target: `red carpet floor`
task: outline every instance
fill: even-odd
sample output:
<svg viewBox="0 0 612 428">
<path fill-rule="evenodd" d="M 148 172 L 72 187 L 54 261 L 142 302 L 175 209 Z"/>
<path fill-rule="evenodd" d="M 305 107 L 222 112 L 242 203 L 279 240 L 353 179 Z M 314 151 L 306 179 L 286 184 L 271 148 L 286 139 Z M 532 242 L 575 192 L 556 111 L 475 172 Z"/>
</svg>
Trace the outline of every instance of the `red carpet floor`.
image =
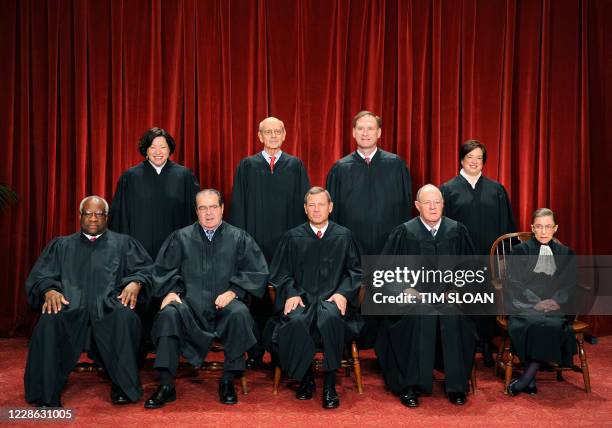
<svg viewBox="0 0 612 428">
<path fill-rule="evenodd" d="M 111 406 L 109 399 L 110 383 L 99 375 L 90 373 L 71 375 L 62 397 L 64 407 L 73 409 L 76 418 L 65 424 L 72 426 L 118 427 L 129 426 L 272 426 L 276 427 L 291 426 L 405 426 L 434 427 L 449 426 L 478 427 L 505 426 L 523 427 L 574 426 L 612 427 L 612 337 L 602 337 L 597 345 L 587 347 L 593 392 L 587 395 L 583 390 L 582 376 L 578 373 L 565 372 L 566 382 L 557 382 L 552 373 L 539 373 L 538 396 L 509 397 L 503 394 L 501 379 L 497 378 L 478 361 L 476 395 L 470 395 L 467 405 L 461 407 L 452 405 L 445 399 L 441 383 L 436 383 L 432 397 L 422 397 L 419 409 L 406 409 L 385 388 L 379 374 L 374 370 L 371 351 L 362 353 L 364 370 L 364 395 L 358 395 L 352 378 L 339 377 L 340 408 L 336 410 L 322 410 L 319 398 L 304 402 L 297 401 L 293 396 L 294 386 L 283 380 L 278 396 L 272 396 L 271 371 L 263 370 L 248 373 L 250 392 L 247 396 L 240 395 L 238 404 L 234 406 L 221 405 L 217 399 L 217 380 L 220 372 L 200 372 L 196 378 L 183 375 L 177 381 L 178 400 L 158 410 L 144 410 L 142 400 L 137 404 L 120 407 Z M 0 339 L 0 409 L 24 407 L 23 376 L 27 348 L 25 339 Z M 146 397 L 157 387 L 154 373 L 149 369 L 141 372 Z M 318 377 L 317 385 L 320 394 L 322 378 Z M 32 425 L 25 421 L 13 425 Z M 61 426 L 56 421 L 49 426 Z M 0 425 L 6 424 L 6 418 Z"/>
</svg>

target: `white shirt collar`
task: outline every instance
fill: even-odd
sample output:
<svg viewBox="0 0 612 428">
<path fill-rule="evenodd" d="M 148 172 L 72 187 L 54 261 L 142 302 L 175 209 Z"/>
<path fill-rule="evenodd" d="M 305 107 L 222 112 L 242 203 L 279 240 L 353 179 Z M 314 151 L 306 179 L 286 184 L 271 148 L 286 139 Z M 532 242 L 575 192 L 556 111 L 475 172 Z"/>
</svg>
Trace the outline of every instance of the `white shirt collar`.
<svg viewBox="0 0 612 428">
<path fill-rule="evenodd" d="M 474 190 L 476 186 L 476 185 L 482 174 L 482 172 L 477 175 L 479 176 L 473 177 L 471 176 L 466 173 L 463 168 L 460 171 L 460 175 L 464 177 L 472 187 Z"/>
<path fill-rule="evenodd" d="M 435 228 L 437 233 L 438 230 L 439 232 L 439 228 L 442 220 L 442 216 L 440 219 L 433 227 L 428 225 L 423 219 L 423 218 L 419 216 L 419 218 L 420 220 L 430 233 L 431 231 L 431 230 Z"/>
<path fill-rule="evenodd" d="M 271 161 L 271 155 L 270 155 L 264 150 L 261 153 L 269 165 Z M 275 162 L 276 164 L 279 160 L 282 154 L 282 151 L 280 150 L 274 155 L 275 157 Z"/>
<path fill-rule="evenodd" d="M 376 146 L 375 149 L 371 152 L 369 156 L 368 156 L 371 161 L 378 150 Z M 364 159 L 367 157 L 358 149 L 356 150 L 359 156 L 363 159 Z"/>
<path fill-rule="evenodd" d="M 310 223 L 309 224 L 315 235 L 318 233 L 316 232 L 320 230 L 323 237 L 329 225 L 329 220 L 326 225 L 322 228 L 320 228 L 320 229 L 314 226 Z"/>
<path fill-rule="evenodd" d="M 91 241 L 92 238 L 95 238 L 97 240 L 104 232 L 97 235 L 90 235 L 83 232 L 82 233 L 87 239 Z"/>
<path fill-rule="evenodd" d="M 167 163 L 167 160 L 162 166 L 158 166 L 154 164 L 154 163 L 149 160 L 149 162 L 151 165 L 156 171 L 158 175 L 162 173 L 161 172 L 164 167 Z"/>
</svg>

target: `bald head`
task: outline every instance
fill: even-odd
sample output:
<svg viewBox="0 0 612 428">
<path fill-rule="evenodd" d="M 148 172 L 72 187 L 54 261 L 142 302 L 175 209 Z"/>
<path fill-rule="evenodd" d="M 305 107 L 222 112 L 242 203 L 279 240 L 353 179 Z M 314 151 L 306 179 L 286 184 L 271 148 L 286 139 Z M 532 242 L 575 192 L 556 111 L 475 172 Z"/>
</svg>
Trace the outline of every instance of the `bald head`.
<svg viewBox="0 0 612 428">
<path fill-rule="evenodd" d="M 284 125 L 282 121 L 274 117 L 269 117 L 260 122 L 258 136 L 264 146 L 264 150 L 271 156 L 275 156 L 280 149 L 286 137 L 286 133 Z"/>
<path fill-rule="evenodd" d="M 422 220 L 431 227 L 435 226 L 441 219 L 443 211 L 444 203 L 442 194 L 438 187 L 431 184 L 426 184 L 418 190 L 416 197 L 415 205 Z"/>
<path fill-rule="evenodd" d="M 83 198 L 80 204 L 80 223 L 82 232 L 94 236 L 101 234 L 106 230 L 107 224 L 107 218 L 109 207 L 107 201 L 100 197 L 95 195 Z"/>
<path fill-rule="evenodd" d="M 423 186 L 417 191 L 416 198 L 417 201 L 422 201 L 421 196 L 426 193 L 427 194 L 433 194 L 441 200 L 443 199 L 442 194 L 438 187 L 432 184 L 427 184 Z"/>
<path fill-rule="evenodd" d="M 260 132 L 264 130 L 265 129 L 275 128 L 275 127 L 284 129 L 284 123 L 279 119 L 275 117 L 269 116 L 271 117 L 266 118 L 259 123 L 259 130 Z"/>
</svg>

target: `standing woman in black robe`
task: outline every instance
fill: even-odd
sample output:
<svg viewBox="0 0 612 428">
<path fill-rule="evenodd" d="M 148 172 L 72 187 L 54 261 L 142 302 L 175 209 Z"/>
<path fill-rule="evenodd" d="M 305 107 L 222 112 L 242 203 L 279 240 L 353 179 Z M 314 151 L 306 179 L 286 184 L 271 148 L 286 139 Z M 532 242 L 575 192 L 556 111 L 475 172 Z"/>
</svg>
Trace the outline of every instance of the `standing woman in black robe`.
<svg viewBox="0 0 612 428">
<path fill-rule="evenodd" d="M 508 282 L 505 286 L 514 316 L 510 315 L 508 321 L 508 330 L 513 350 L 524 364 L 525 369 L 521 377 L 508 386 L 509 395 L 514 396 L 522 392 L 533 395 L 537 393 L 536 374 L 543 362 L 556 363 L 564 367 L 571 366 L 573 356 L 576 352 L 576 341 L 572 326 L 572 318 L 564 315 L 570 309 L 567 305 L 573 302 L 572 292 L 577 282 L 576 257 L 571 249 L 552 240 L 558 228 L 553 211 L 547 208 L 540 208 L 532 214 L 532 228 L 534 235 L 530 240 L 514 247 L 508 265 Z"/>
<path fill-rule="evenodd" d="M 465 225 L 468 230 L 474 244 L 477 255 L 488 255 L 492 244 L 499 236 L 516 230 L 513 214 L 507 193 L 503 185 L 484 176 L 482 171 L 487 159 L 487 152 L 485 146 L 477 140 L 468 140 L 461 147 L 459 151 L 459 159 L 461 168 L 459 175 L 445 183 L 440 187 L 444 200 L 444 215 Z M 475 316 L 476 325 L 482 348 L 485 365 L 491 368 L 494 363 L 491 353 L 492 347 L 491 342 L 492 338 L 499 334 L 494 316 L 483 316 Z"/>
<path fill-rule="evenodd" d="M 139 164 L 130 168 L 120 176 L 110 210 L 109 228 L 113 231 L 130 235 L 141 243 L 154 261 L 164 241 L 172 232 L 195 222 L 195 195 L 200 190 L 198 180 L 188 168 L 173 162 L 169 158 L 175 150 L 176 146 L 174 139 L 165 129 L 154 127 L 145 132 L 139 141 L 139 151 L 145 159 Z M 142 344 L 139 359 L 142 363 L 152 344 L 144 345 L 150 341 L 150 332 L 154 316 L 157 312 L 160 302 L 155 299 L 146 299 L 149 303 L 146 308 L 138 308 L 137 311 L 141 317 L 143 326 Z"/>
<path fill-rule="evenodd" d="M 137 239 L 145 248 L 154 260 L 165 239 L 174 231 L 193 223 L 195 219 L 195 209 L 194 205 L 195 195 L 199 190 L 199 183 L 191 171 L 183 166 L 173 162 L 169 158 L 175 150 L 176 145 L 173 137 L 165 129 L 154 127 L 145 132 L 139 142 L 139 151 L 146 160 L 127 170 L 120 176 L 115 194 L 111 205 L 109 227 L 113 231 L 127 234 Z"/>
</svg>

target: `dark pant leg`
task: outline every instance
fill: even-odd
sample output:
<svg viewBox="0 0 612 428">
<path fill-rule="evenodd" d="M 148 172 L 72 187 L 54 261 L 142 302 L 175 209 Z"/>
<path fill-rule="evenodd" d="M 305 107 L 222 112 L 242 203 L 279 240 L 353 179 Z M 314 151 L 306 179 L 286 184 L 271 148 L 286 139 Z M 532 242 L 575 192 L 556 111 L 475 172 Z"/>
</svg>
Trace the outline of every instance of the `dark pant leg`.
<svg viewBox="0 0 612 428">
<path fill-rule="evenodd" d="M 323 301 L 317 308 L 317 325 L 322 341 L 324 355 L 323 370 L 328 371 L 335 370 L 341 367 L 341 363 L 345 344 L 344 335 L 344 322 L 337 306 L 334 302 Z"/>
<path fill-rule="evenodd" d="M 164 309 L 159 312 L 155 319 L 153 326 L 152 331 L 161 332 L 156 338 L 155 342 L 156 352 L 156 357 L 153 368 L 159 370 L 165 370 L 169 371 L 172 377 L 175 377 L 178 369 L 180 354 L 179 342 L 180 340 L 180 333 L 182 329 L 182 322 L 179 313 L 174 305 L 167 305 Z"/>
<path fill-rule="evenodd" d="M 278 339 L 279 351 L 279 363 L 282 369 L 293 379 L 300 380 L 304 377 L 312 363 L 316 350 L 316 346 L 310 333 L 310 325 L 313 321 L 314 307 L 306 308 L 298 306 L 295 310 L 291 311 L 288 315 L 281 317 L 281 325 L 279 329 Z"/>
<path fill-rule="evenodd" d="M 141 334 L 141 321 L 137 314 L 128 307 L 117 305 L 112 312 L 100 320 L 92 323 L 93 337 L 102 362 L 112 382 L 119 386 L 131 401 L 137 401 L 142 395 L 142 387 L 140 382 L 137 358 Z"/>
<path fill-rule="evenodd" d="M 444 367 L 446 390 L 448 392 L 467 392 L 473 364 L 475 347 L 474 330 L 471 321 L 464 316 L 460 315 L 440 315 L 440 329 Z"/>
<path fill-rule="evenodd" d="M 29 343 L 29 349 L 24 377 L 25 395 L 26 401 L 30 403 L 42 402 L 54 406 L 59 406 L 62 389 L 66 382 L 70 373 L 76 364 L 81 352 L 80 347 L 70 342 L 67 328 L 71 328 L 66 321 L 66 312 L 62 311 L 56 314 L 42 314 L 36 326 Z M 73 331 L 73 335 L 78 336 L 79 332 Z"/>
<path fill-rule="evenodd" d="M 217 319 L 217 331 L 223 344 L 225 357 L 224 366 L 224 371 L 244 371 L 245 367 L 244 353 L 257 342 L 253 333 L 253 320 L 247 307 L 244 303 L 238 300 L 234 299 L 231 303 L 218 312 Z"/>
</svg>

